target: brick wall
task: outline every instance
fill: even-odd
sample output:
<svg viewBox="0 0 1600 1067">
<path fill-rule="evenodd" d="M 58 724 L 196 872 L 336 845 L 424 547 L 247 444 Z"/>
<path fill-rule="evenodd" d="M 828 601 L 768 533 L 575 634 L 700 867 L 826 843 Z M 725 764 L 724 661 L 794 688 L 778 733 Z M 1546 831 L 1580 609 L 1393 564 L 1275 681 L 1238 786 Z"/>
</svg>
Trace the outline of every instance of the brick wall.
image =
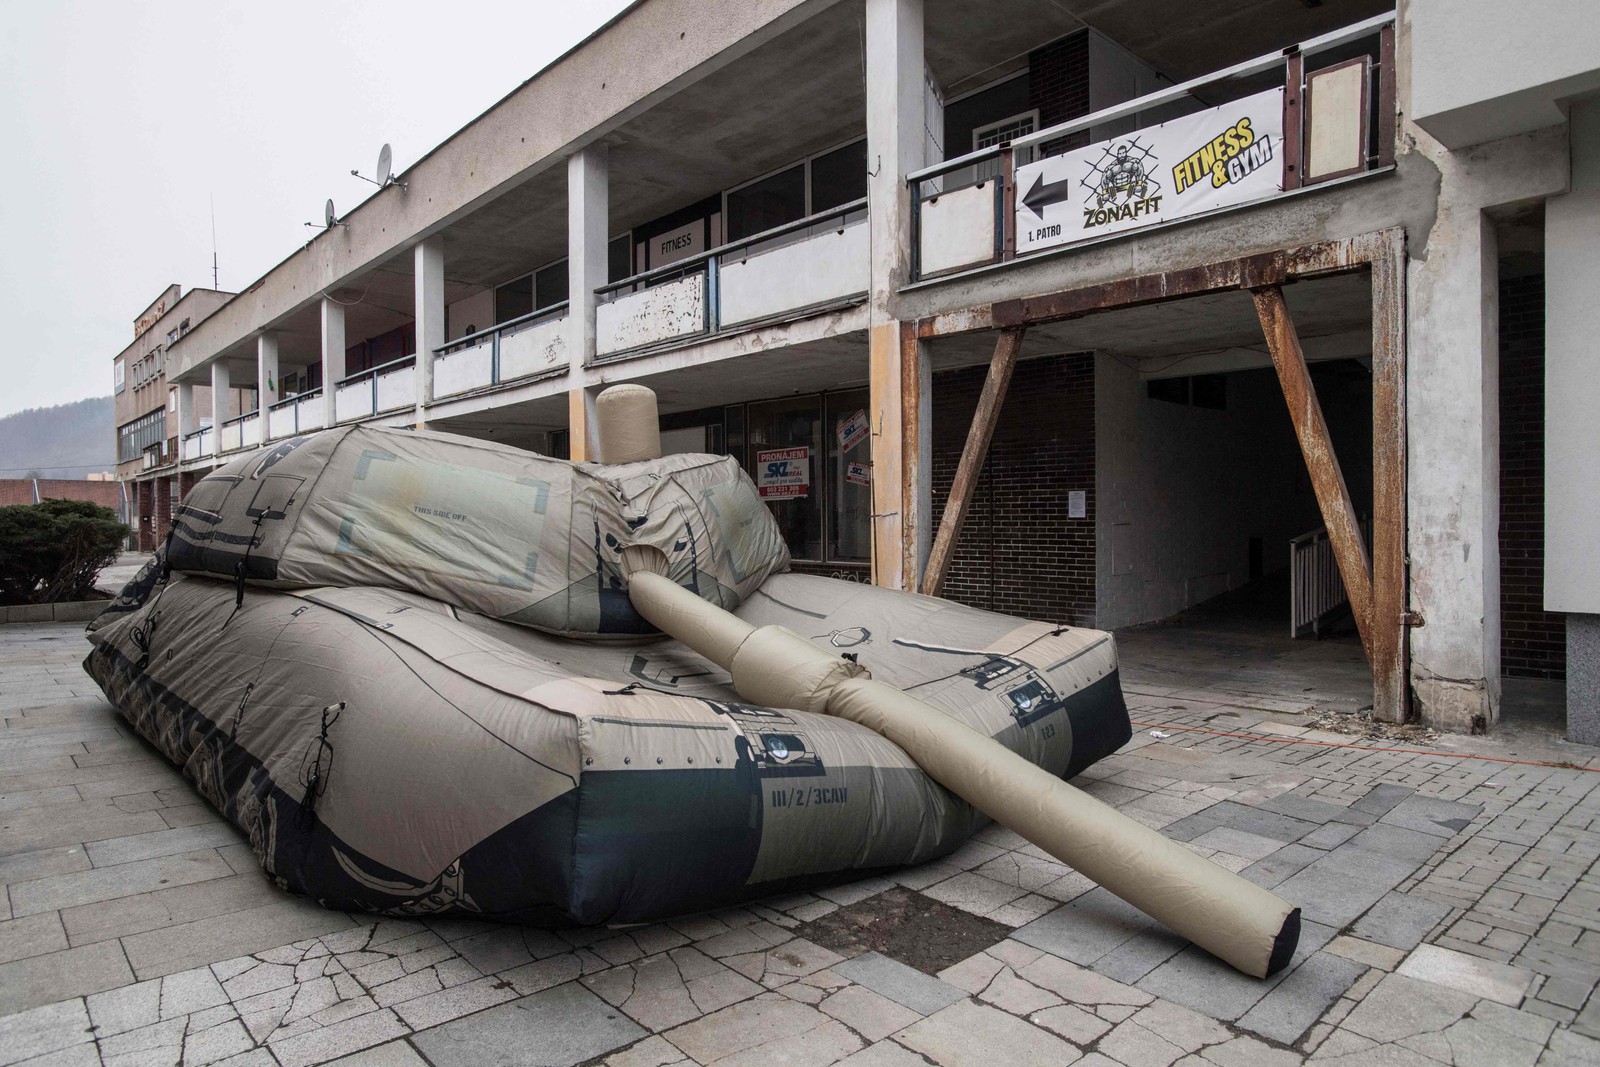
<svg viewBox="0 0 1600 1067">
<path fill-rule="evenodd" d="M 1039 111 L 1039 128 L 1043 129 L 1088 114 L 1090 106 L 1088 31 L 1081 31 L 1034 50 L 1029 55 L 1029 87 L 1031 102 Z M 1044 144 L 1043 153 L 1049 155 L 1088 144 L 1088 130 Z"/>
<path fill-rule="evenodd" d="M 1546 679 L 1566 676 L 1565 617 L 1543 611 L 1544 547 L 1544 276 L 1540 274 L 1500 281 L 1499 391 L 1501 492 L 1499 539 L 1501 558 L 1502 674 Z"/>
<path fill-rule="evenodd" d="M 173 508 L 172 491 L 174 478 L 162 477 L 154 480 L 155 492 L 153 546 L 163 544 L 170 529 Z"/>
<path fill-rule="evenodd" d="M 1072 354 L 1018 363 L 945 587 L 948 599 L 1027 618 L 1092 625 L 1095 609 L 1095 484 L 1094 361 L 1091 354 Z M 983 366 L 936 374 L 933 385 L 933 516 L 937 529 L 988 367 Z M 1087 491 L 1087 516 L 1082 519 L 1068 519 L 1068 492 L 1073 488 Z"/>
</svg>

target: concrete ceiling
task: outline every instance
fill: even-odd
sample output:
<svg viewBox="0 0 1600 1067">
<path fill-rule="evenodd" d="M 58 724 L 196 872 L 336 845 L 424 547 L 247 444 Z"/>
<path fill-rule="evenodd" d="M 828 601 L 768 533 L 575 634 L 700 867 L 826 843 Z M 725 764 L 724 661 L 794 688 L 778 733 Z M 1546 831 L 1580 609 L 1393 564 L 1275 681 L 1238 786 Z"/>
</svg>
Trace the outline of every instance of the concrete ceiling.
<svg viewBox="0 0 1600 1067">
<path fill-rule="evenodd" d="M 632 380 L 656 390 L 660 409 L 663 413 L 867 385 L 869 372 L 867 334 L 862 331 L 694 366 Z"/>
<path fill-rule="evenodd" d="M 815 152 L 865 134 L 864 74 L 859 2 L 833 5 L 784 34 L 666 99 L 609 136 L 612 232 L 630 229 Z"/>
<path fill-rule="evenodd" d="M 1065 6 L 1088 25 L 1101 32 L 1175 82 L 1181 82 L 1395 9 L 1394 0 L 1231 0 L 1227 3 L 1172 4 L 1169 0 L 1066 0 Z"/>
<path fill-rule="evenodd" d="M 428 429 L 461 434 L 541 452 L 544 448 L 543 433 L 567 429 L 568 413 L 568 398 L 565 390 L 552 395 L 517 403 L 498 406 L 447 419 L 430 419 Z"/>
<path fill-rule="evenodd" d="M 474 286 L 493 286 L 567 255 L 567 211 L 566 166 L 555 166 L 477 209 L 445 229 L 443 236 L 447 279 Z"/>
<path fill-rule="evenodd" d="M 413 320 L 414 284 L 410 253 L 393 259 L 344 286 L 332 291 L 330 295 L 345 305 L 347 345 L 351 346 Z M 297 311 L 274 329 L 279 345 L 279 362 L 285 366 L 307 366 L 321 361 L 321 328 L 319 307 L 312 305 Z M 228 355 L 236 382 L 241 368 L 252 366 L 256 351 L 253 340 Z M 447 279 L 445 290 L 446 303 L 450 303 L 476 292 L 480 288 Z M 255 380 L 253 370 L 248 380 Z"/>
</svg>

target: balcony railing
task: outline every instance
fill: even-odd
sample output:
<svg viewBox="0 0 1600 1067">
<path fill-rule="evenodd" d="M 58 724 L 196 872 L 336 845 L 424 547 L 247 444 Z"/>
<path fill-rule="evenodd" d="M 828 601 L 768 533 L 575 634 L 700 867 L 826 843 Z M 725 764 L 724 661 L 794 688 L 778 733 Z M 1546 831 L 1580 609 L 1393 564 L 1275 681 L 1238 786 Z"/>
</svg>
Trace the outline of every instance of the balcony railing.
<svg viewBox="0 0 1600 1067">
<path fill-rule="evenodd" d="M 260 442 L 257 429 L 259 422 L 258 412 L 252 411 L 227 419 L 222 423 L 221 450 L 225 452 L 237 451 L 246 446 L 257 446 Z"/>
<path fill-rule="evenodd" d="M 183 460 L 197 460 L 211 455 L 213 451 L 213 431 L 211 427 L 205 427 L 199 430 L 193 431 L 183 436 L 181 446 Z"/>
<path fill-rule="evenodd" d="M 321 428 L 323 424 L 322 388 L 317 388 L 299 393 L 270 405 L 268 411 L 269 440 L 293 436 L 303 432 Z"/>
<path fill-rule="evenodd" d="M 338 422 L 357 420 L 381 413 L 415 405 L 415 356 L 404 357 L 351 375 L 337 382 L 335 396 L 335 415 Z"/>
<path fill-rule="evenodd" d="M 920 279 L 954 273 L 1150 226 L 1237 208 L 1314 184 L 1392 166 L 1395 146 L 1394 14 L 1390 13 L 1079 118 L 925 168 L 908 176 L 913 208 L 913 278 Z M 1274 70 L 1282 71 L 1282 85 L 1214 109 L 1200 108 L 1194 94 L 1252 78 L 1256 87 Z M 1260 120 L 1254 129 L 1204 122 L 1204 113 L 1248 105 Z M 1356 57 L 1316 68 L 1312 57 L 1355 45 Z M 1083 143 L 1096 132 L 1132 123 L 1133 130 L 1095 144 Z M 1194 112 L 1154 125 L 1142 119 L 1190 105 Z"/>
<path fill-rule="evenodd" d="M 631 356 L 688 339 L 784 319 L 858 301 L 868 290 L 867 202 L 863 199 L 721 246 L 700 255 L 633 276 L 597 289 L 596 350 L 598 360 Z"/>
<path fill-rule="evenodd" d="M 441 399 L 524 379 L 532 379 L 562 373 L 568 366 L 566 330 L 567 303 L 562 302 L 455 340 L 435 350 L 433 399 Z"/>
</svg>

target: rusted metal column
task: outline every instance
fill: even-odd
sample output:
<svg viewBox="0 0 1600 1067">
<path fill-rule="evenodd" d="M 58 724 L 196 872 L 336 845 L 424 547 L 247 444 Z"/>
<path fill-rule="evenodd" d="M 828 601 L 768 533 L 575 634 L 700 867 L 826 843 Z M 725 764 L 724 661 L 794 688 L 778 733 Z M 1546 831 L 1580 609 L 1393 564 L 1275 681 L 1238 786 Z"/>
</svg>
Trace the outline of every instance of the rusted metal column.
<svg viewBox="0 0 1600 1067">
<path fill-rule="evenodd" d="M 902 588 L 917 589 L 929 544 L 932 464 L 931 457 L 931 367 L 915 321 L 904 321 L 900 325 L 901 417 L 901 560 Z"/>
<path fill-rule="evenodd" d="M 1395 28 L 1393 24 L 1383 27 L 1380 33 L 1378 82 L 1378 100 L 1376 166 L 1382 167 L 1395 163 L 1397 124 L 1396 102 L 1395 39 Z"/>
<path fill-rule="evenodd" d="M 1371 273 L 1372 327 L 1373 500 L 1372 545 L 1372 614 L 1368 650 L 1374 678 L 1374 719 L 1403 723 L 1409 715 L 1408 659 L 1408 579 L 1406 559 L 1406 370 L 1403 230 L 1390 230 L 1373 256 Z"/>
<path fill-rule="evenodd" d="M 1278 285 L 1251 290 L 1252 296 L 1291 415 L 1365 651 L 1371 661 L 1372 582 L 1366 546 L 1289 311 Z"/>
<path fill-rule="evenodd" d="M 920 591 L 927 595 L 936 596 L 940 594 L 956 549 L 976 484 L 986 459 L 988 450 L 1008 388 L 1024 333 L 1022 327 L 1001 331 L 988 371 L 934 542 Z"/>
<path fill-rule="evenodd" d="M 1304 95 L 1304 57 L 1297 52 L 1286 59 L 1285 92 L 1283 108 L 1283 172 L 1282 187 L 1286 191 L 1304 186 Z"/>
</svg>

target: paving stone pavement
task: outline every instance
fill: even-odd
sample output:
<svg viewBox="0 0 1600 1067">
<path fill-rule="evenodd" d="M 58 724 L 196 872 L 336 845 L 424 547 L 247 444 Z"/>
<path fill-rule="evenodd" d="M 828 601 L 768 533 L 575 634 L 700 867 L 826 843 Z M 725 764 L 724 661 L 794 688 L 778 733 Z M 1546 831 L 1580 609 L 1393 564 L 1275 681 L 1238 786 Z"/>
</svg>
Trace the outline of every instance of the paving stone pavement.
<svg viewBox="0 0 1600 1067">
<path fill-rule="evenodd" d="M 663 1067 L 670 1064 L 924 1065 L 1077 1064 L 1089 1067 L 1287 1067 L 1300 1062 L 1513 1067 L 1600 1063 L 1600 753 L 1549 739 L 1445 738 L 1425 751 L 1322 733 L 1307 726 L 1311 712 L 1360 706 L 1368 688 L 1358 653 L 1331 641 L 1251 656 L 1221 639 L 1138 633 L 1122 639 L 1124 684 L 1137 727 L 1133 742 L 1077 780 L 1089 793 L 1303 906 L 1305 933 L 1291 968 L 1265 982 L 1239 976 L 1010 832 L 994 826 L 944 860 L 892 875 L 631 929 L 530 930 L 457 918 L 391 919 L 329 911 L 273 889 L 241 840 L 160 756 L 122 725 L 78 665 L 88 646 L 75 625 L 0 626 L 0 1064 L 446 1065 L 492 1063 Z M 899 886 L 994 922 L 1011 934 L 932 976 L 875 951 L 848 958 L 805 937 L 805 924 Z"/>
</svg>

